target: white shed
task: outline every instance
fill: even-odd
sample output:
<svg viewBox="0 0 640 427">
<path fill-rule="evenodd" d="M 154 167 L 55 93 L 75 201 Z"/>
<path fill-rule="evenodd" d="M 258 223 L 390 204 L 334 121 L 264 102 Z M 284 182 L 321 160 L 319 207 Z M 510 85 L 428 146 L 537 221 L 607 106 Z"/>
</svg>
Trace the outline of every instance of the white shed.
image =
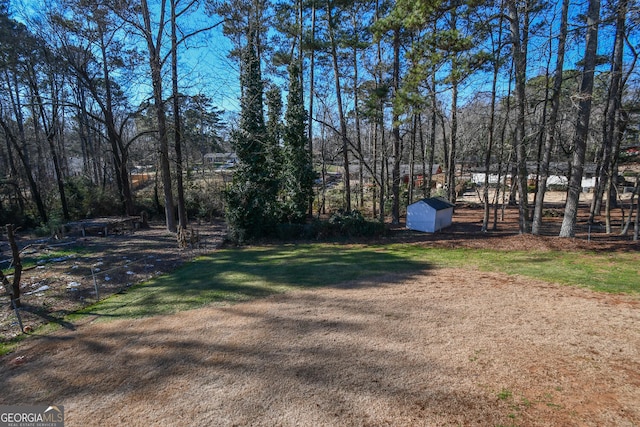
<svg viewBox="0 0 640 427">
<path fill-rule="evenodd" d="M 453 213 L 454 205 L 445 199 L 438 197 L 433 197 L 420 200 L 412 204 L 407 207 L 406 228 L 414 230 L 433 233 L 451 225 Z"/>
</svg>

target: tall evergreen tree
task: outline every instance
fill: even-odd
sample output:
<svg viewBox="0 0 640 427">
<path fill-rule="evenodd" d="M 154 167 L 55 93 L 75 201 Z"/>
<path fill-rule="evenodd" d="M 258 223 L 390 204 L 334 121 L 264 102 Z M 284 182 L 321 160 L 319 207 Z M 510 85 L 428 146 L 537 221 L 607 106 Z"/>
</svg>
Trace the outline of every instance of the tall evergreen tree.
<svg viewBox="0 0 640 427">
<path fill-rule="evenodd" d="M 267 110 L 267 119 L 266 126 L 267 138 L 265 147 L 269 170 L 274 180 L 280 175 L 280 170 L 282 166 L 281 142 L 283 130 L 282 119 L 282 96 L 280 88 L 273 83 L 265 93 Z"/>
<path fill-rule="evenodd" d="M 285 126 L 283 135 L 284 151 L 284 164 L 282 182 L 284 197 L 284 212 L 288 221 L 295 223 L 304 223 L 309 204 L 313 201 L 313 186 L 314 174 L 311 154 L 308 149 L 308 142 L 306 130 L 307 114 L 304 108 L 303 99 L 303 90 L 301 82 L 301 71 L 299 63 L 295 61 L 289 65 L 289 90 L 287 100 L 287 109 L 285 115 Z"/>
<path fill-rule="evenodd" d="M 278 199 L 279 194 L 279 190 L 281 186 L 280 177 L 283 172 L 283 156 L 281 143 L 283 134 L 282 111 L 283 106 L 281 89 L 276 84 L 271 84 L 265 93 L 267 112 L 266 132 L 267 136 L 265 143 L 265 156 L 264 173 L 267 179 L 277 184 L 278 190 L 273 196 Z M 276 200 L 278 210 L 273 214 L 279 218 L 281 218 L 281 211 L 280 200 Z"/>
<path fill-rule="evenodd" d="M 268 235 L 277 222 L 277 200 L 278 184 L 266 166 L 268 161 L 268 135 L 264 120 L 263 99 L 263 86 L 260 63 L 256 53 L 255 35 L 251 30 L 248 35 L 248 42 L 242 58 L 241 75 L 242 96 L 239 129 L 233 132 L 232 139 L 238 160 L 238 165 L 231 185 L 226 193 L 226 215 L 230 238 L 238 243 Z"/>
</svg>

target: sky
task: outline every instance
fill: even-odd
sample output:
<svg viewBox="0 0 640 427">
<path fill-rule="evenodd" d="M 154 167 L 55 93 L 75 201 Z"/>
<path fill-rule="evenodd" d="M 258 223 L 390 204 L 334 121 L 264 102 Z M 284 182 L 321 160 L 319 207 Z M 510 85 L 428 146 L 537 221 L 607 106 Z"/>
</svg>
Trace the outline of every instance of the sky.
<svg viewBox="0 0 640 427">
<path fill-rule="evenodd" d="M 216 106 L 226 111 L 239 111 L 239 72 L 237 63 L 229 58 L 229 53 L 232 48 L 231 43 L 223 33 L 221 24 L 187 42 L 180 56 L 179 70 L 185 77 L 183 82 L 189 92 L 196 92 L 201 91 L 212 97 Z M 199 20 L 196 25 L 204 27 L 216 24 L 221 21 L 219 17 L 210 17 L 199 11 L 195 19 Z"/>
<path fill-rule="evenodd" d="M 213 99 L 213 104 L 220 109 L 230 112 L 239 111 L 239 80 L 238 67 L 228 56 L 231 49 L 231 43 L 223 34 L 221 24 L 214 28 L 189 39 L 183 46 L 179 56 L 180 91 L 190 94 L 204 93 Z M 39 0 L 11 0 L 11 7 L 14 12 L 14 19 L 25 22 L 27 16 L 36 16 L 42 7 L 43 2 Z M 218 16 L 208 16 L 202 7 L 180 23 L 188 32 L 188 28 L 203 28 L 211 26 L 221 21 Z M 150 85 L 143 83 L 138 85 L 140 89 L 140 100 L 150 95 L 151 91 Z M 150 0 L 149 4 L 152 9 L 158 2 Z M 145 47 L 141 40 L 141 48 Z"/>
<path fill-rule="evenodd" d="M 181 91 L 192 94 L 203 92 L 213 99 L 213 103 L 219 108 L 228 112 L 237 112 L 239 108 L 239 74 L 237 62 L 231 60 L 228 55 L 232 44 L 222 33 L 222 25 L 218 26 L 191 39 L 185 44 L 180 56 Z M 544 51 L 549 48 L 544 33 L 541 38 L 532 40 L 530 63 L 528 73 L 530 78 L 545 72 L 546 63 Z M 490 76 L 478 74 L 463 83 L 461 105 L 474 97 L 477 92 L 490 89 Z M 210 26 L 220 22 L 220 17 L 208 16 L 202 8 L 183 20 L 182 25 L 186 28 L 201 28 Z M 582 55 L 584 39 L 569 36 L 566 68 L 572 68 Z M 43 2 L 35 0 L 12 0 L 12 4 L 17 10 L 21 10 L 28 14 L 34 14 L 41 6 Z M 610 40 L 605 39 L 611 35 L 601 31 L 600 38 L 600 54 L 610 54 L 604 46 L 610 45 Z M 572 14 L 584 12 L 585 2 L 572 4 Z M 555 5 L 555 13 L 550 13 L 554 18 L 553 26 L 558 25 L 559 15 L 559 5 Z M 141 93 L 150 92 L 150 87 L 141 83 Z M 505 94 L 509 85 L 503 84 L 502 88 Z M 534 63 L 536 57 L 543 59 L 539 64 Z M 156 0 L 150 0 L 150 5 L 157 4 Z"/>
</svg>

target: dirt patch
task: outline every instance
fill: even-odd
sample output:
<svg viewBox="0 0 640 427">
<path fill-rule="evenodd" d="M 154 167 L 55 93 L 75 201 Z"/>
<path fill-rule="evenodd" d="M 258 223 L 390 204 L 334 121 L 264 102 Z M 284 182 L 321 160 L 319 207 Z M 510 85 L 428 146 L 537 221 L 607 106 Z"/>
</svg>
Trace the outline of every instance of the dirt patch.
<svg viewBox="0 0 640 427">
<path fill-rule="evenodd" d="M 410 277 L 393 275 L 323 289 L 293 292 L 242 304 L 204 308 L 167 316 L 89 324 L 28 340 L 14 353 L 0 359 L 0 376 L 4 403 L 64 405 L 67 426 L 117 425 L 140 426 L 153 425 L 284 426 L 303 425 L 350 426 L 516 425 L 523 426 L 562 426 L 640 425 L 640 362 L 640 299 L 636 296 L 604 294 L 515 276 L 464 269 L 433 269 Z M 638 245 L 628 239 L 581 231 L 576 239 L 553 238 L 558 222 L 548 221 L 548 236 L 518 235 L 515 212 L 510 211 L 496 232 L 480 232 L 481 210 L 469 205 L 456 210 L 453 228 L 431 235 L 396 229 L 383 240 L 413 242 L 433 246 L 521 249 L 637 250 Z M 158 229 L 160 240 L 147 249 L 154 258 L 184 262 L 174 242 Z M 112 254 L 117 258 L 140 253 L 142 243 Z M 108 253 L 125 245 L 118 236 Z"/>
<path fill-rule="evenodd" d="M 199 234 L 199 243 L 180 250 L 175 234 L 167 232 L 163 224 L 151 224 L 150 228 L 133 232 L 127 231 L 105 236 L 95 234 L 83 236 L 74 235 L 40 240 L 30 235 L 21 235 L 18 242 L 24 259 L 41 259 L 23 272 L 21 283 L 22 302 L 25 308 L 21 312 L 22 321 L 27 330 L 34 330 L 40 325 L 50 322 L 60 323 L 67 327 L 73 327 L 62 320 L 65 315 L 155 276 L 168 272 L 197 255 L 215 249 L 224 239 L 225 227 L 223 223 L 194 225 L 193 229 Z M 2 308 L 0 312 L 0 340 L 6 340 L 22 333 L 18 320 L 13 311 Z M 2 245 L 2 249 L 6 249 L 0 256 L 0 261 L 5 260 L 3 267 L 7 266 L 11 256 L 7 245 Z M 4 296 L 0 298 L 0 307 L 9 307 L 9 298 Z"/>
<path fill-rule="evenodd" d="M 68 426 L 117 425 L 204 425 L 232 426 L 314 425 L 337 426 L 389 425 L 398 426 L 473 425 L 568 426 L 639 425 L 640 367 L 640 311 L 637 298 L 607 295 L 499 274 L 453 269 L 436 269 L 412 278 L 389 277 L 348 286 L 290 293 L 227 307 L 210 307 L 168 316 L 96 324 L 38 339 L 1 362 L 4 403 L 52 403 L 64 405 Z"/>
</svg>

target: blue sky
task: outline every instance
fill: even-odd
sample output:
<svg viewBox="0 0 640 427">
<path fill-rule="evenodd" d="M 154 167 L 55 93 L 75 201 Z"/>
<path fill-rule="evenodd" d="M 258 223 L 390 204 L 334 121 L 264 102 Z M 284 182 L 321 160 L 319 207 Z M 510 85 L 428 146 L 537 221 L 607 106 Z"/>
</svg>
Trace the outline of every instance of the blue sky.
<svg viewBox="0 0 640 427">
<path fill-rule="evenodd" d="M 222 25 L 218 26 L 189 40 L 184 44 L 179 57 L 179 70 L 181 82 L 181 91 L 191 94 L 204 93 L 212 98 L 215 106 L 226 111 L 237 111 L 239 107 L 239 81 L 237 65 L 227 57 L 232 43 L 222 34 Z M 24 16 L 36 16 L 43 6 L 43 2 L 38 0 L 10 0 L 15 19 L 25 21 Z M 219 17 L 206 15 L 202 7 L 181 22 L 187 32 L 191 29 L 208 27 L 220 21 Z M 150 85 L 143 81 L 137 85 L 143 97 L 149 95 L 151 91 Z M 150 8 L 157 7 L 157 1 L 149 0 Z M 168 36 L 165 41 L 170 42 Z M 144 49 L 144 44 L 140 42 Z"/>
</svg>

